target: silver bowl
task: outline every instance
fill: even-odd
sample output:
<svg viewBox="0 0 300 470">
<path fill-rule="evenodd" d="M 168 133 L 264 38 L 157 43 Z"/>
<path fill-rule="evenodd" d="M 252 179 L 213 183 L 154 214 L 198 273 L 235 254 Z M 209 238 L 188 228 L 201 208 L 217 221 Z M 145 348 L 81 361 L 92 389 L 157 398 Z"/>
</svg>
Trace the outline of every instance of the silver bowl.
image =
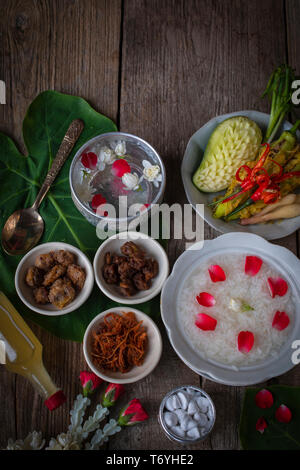
<svg viewBox="0 0 300 470">
<path fill-rule="evenodd" d="M 236 232 L 250 232 L 263 237 L 268 240 L 272 240 L 281 238 L 293 233 L 300 228 L 300 216 L 293 218 L 284 220 L 284 222 L 276 221 L 271 224 L 260 224 L 244 226 L 240 225 L 237 221 L 226 222 L 220 219 L 214 218 L 211 207 L 206 207 L 215 197 L 225 192 L 213 193 L 205 193 L 198 190 L 192 181 L 192 176 L 200 164 L 205 149 L 211 134 L 219 123 L 232 116 L 245 116 L 256 122 L 263 132 L 266 130 L 269 120 L 269 114 L 247 110 L 218 116 L 210 120 L 195 133 L 190 139 L 186 148 L 181 168 L 181 173 L 185 191 L 188 200 L 195 210 L 197 204 L 204 204 L 204 216 L 198 212 L 210 226 L 219 232 L 223 233 Z M 279 130 L 278 135 L 283 131 L 291 128 L 292 124 L 287 121 L 285 121 Z M 300 134 L 297 132 L 298 138 Z"/>
<path fill-rule="evenodd" d="M 96 226 L 104 217 L 96 214 L 87 202 L 82 200 L 79 190 L 80 166 L 80 158 L 83 152 L 88 149 L 91 151 L 95 147 L 99 152 L 100 147 L 105 146 L 112 148 L 119 141 L 125 141 L 128 156 L 127 160 L 133 170 L 139 173 L 142 173 L 142 161 L 147 160 L 154 165 L 159 165 L 161 170 L 162 180 L 158 188 L 152 185 L 148 192 L 149 196 L 148 205 L 143 213 L 148 215 L 152 204 L 159 204 L 162 200 L 164 194 L 166 179 L 165 168 L 162 160 L 159 155 L 151 145 L 139 137 L 127 133 L 117 132 L 112 132 L 99 135 L 86 142 L 76 153 L 70 166 L 69 179 L 72 199 L 76 207 L 83 216 L 92 224 Z M 118 230 L 121 225 L 125 226 L 138 217 L 135 216 L 129 216 L 125 217 L 117 217 L 115 218 L 105 217 L 106 221 L 109 225 L 116 226 Z M 107 197 L 107 203 L 113 203 Z M 99 171 L 99 180 L 101 181 L 101 175 Z"/>
<path fill-rule="evenodd" d="M 158 418 L 162 428 L 169 439 L 174 441 L 183 445 L 190 445 L 204 440 L 208 437 L 212 430 L 214 426 L 216 418 L 216 410 L 213 402 L 210 396 L 202 389 L 195 386 L 189 385 L 185 385 L 176 388 L 167 393 L 163 399 L 160 405 Z M 165 405 L 168 398 L 175 393 L 181 390 L 185 390 L 187 389 L 192 389 L 197 391 L 207 398 L 212 414 L 212 421 L 208 432 L 204 435 L 197 439 L 185 439 L 181 438 L 173 433 L 166 425 L 163 415 L 165 409 Z"/>
</svg>

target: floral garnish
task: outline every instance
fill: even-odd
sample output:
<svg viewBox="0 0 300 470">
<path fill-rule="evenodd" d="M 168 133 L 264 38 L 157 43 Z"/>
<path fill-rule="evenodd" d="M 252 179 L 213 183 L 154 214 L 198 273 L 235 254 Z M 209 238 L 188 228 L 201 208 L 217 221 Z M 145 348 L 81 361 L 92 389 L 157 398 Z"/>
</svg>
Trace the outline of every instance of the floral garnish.
<svg viewBox="0 0 300 470">
<path fill-rule="evenodd" d="M 216 265 L 211 265 L 208 269 L 212 282 L 222 282 L 226 280 L 226 276 L 224 271 L 220 266 Z"/>
<path fill-rule="evenodd" d="M 16 440 L 15 442 L 11 439 L 8 440 L 8 442 L 6 450 L 40 450 L 44 447 L 45 443 L 45 441 L 42 436 L 41 432 L 34 431 L 30 433 L 29 433 L 27 437 L 23 440 Z"/>
<path fill-rule="evenodd" d="M 112 384 L 109 384 L 106 390 L 102 400 L 102 405 L 108 408 L 109 407 L 113 406 L 121 395 L 123 394 L 125 390 L 123 385 L 119 384 L 115 384 L 111 383 Z"/>
<path fill-rule="evenodd" d="M 239 312 L 253 311 L 255 309 L 242 300 L 238 299 L 231 298 L 229 302 L 228 306 L 232 311 Z"/>
<path fill-rule="evenodd" d="M 195 323 L 196 326 L 202 330 L 207 331 L 211 331 L 215 330 L 217 324 L 217 320 L 214 318 L 204 313 L 198 313 L 197 316 Z"/>
<path fill-rule="evenodd" d="M 246 256 L 245 265 L 245 273 L 250 276 L 254 276 L 260 271 L 263 261 L 259 258 L 255 256 Z"/>
<path fill-rule="evenodd" d="M 241 331 L 238 336 L 238 349 L 241 353 L 246 354 L 250 352 L 253 347 L 254 343 L 254 336 L 252 332 L 248 331 Z"/>
<path fill-rule="evenodd" d="M 114 161 L 112 165 L 112 172 L 114 176 L 121 178 L 126 173 L 130 173 L 131 171 L 131 170 L 130 166 L 126 160 L 120 159 L 118 159 Z"/>
<path fill-rule="evenodd" d="M 116 157 L 116 155 L 113 150 L 106 146 L 100 149 L 99 156 L 100 161 L 104 163 L 105 164 L 111 164 L 115 161 Z"/>
<path fill-rule="evenodd" d="M 94 170 L 97 168 L 97 159 L 98 161 L 97 155 L 93 152 L 84 152 L 81 156 L 81 162 L 83 166 L 89 169 Z"/>
<path fill-rule="evenodd" d="M 104 216 L 105 218 L 108 214 L 107 211 L 101 210 L 101 206 L 105 204 L 106 204 L 107 201 L 106 198 L 99 193 L 95 195 L 94 195 L 92 199 L 91 204 L 93 211 L 97 213 L 97 215 Z"/>
<path fill-rule="evenodd" d="M 160 172 L 161 171 L 159 166 L 157 165 L 153 165 L 148 161 L 143 159 L 142 163 L 144 168 L 143 173 L 143 177 L 148 181 L 153 183 L 155 187 L 158 187 L 160 182 L 162 181 L 162 176 Z"/>
<path fill-rule="evenodd" d="M 125 141 L 118 141 L 115 148 L 115 154 L 119 157 L 124 157 L 126 154 L 126 145 Z"/>
<path fill-rule="evenodd" d="M 284 312 L 277 311 L 274 316 L 272 324 L 272 327 L 280 331 L 284 330 L 289 325 L 290 321 L 289 316 Z"/>
<path fill-rule="evenodd" d="M 265 429 L 268 427 L 267 424 L 266 419 L 265 421 L 264 417 L 261 417 L 257 420 L 256 425 L 256 430 L 262 434 L 263 434 Z"/>
<path fill-rule="evenodd" d="M 209 307 L 211 307 L 215 305 L 216 301 L 213 295 L 210 294 L 205 292 L 201 292 L 196 298 L 197 302 L 202 306 Z"/>
<path fill-rule="evenodd" d="M 148 419 L 150 417 L 149 416 L 142 406 L 139 399 L 133 399 L 124 407 L 119 416 L 118 423 L 121 426 L 129 426 L 137 424 Z"/>
<path fill-rule="evenodd" d="M 268 278 L 268 285 L 270 292 L 271 297 L 273 298 L 277 295 L 281 297 L 282 296 L 283 296 L 287 293 L 288 289 L 288 285 L 286 281 L 284 279 L 280 278 Z"/>
<path fill-rule="evenodd" d="M 285 405 L 283 404 L 279 406 L 279 407 L 276 411 L 275 416 L 278 422 L 283 423 L 288 423 L 290 422 L 292 418 L 292 415 L 291 410 Z"/>
<path fill-rule="evenodd" d="M 274 401 L 272 393 L 268 390 L 266 389 L 262 389 L 256 394 L 255 398 L 255 402 L 258 407 L 263 409 L 270 408 L 273 406 Z"/>
<path fill-rule="evenodd" d="M 138 190 L 140 187 L 140 180 L 137 174 L 138 173 L 124 173 L 122 177 L 122 182 L 128 191 L 129 190 Z"/>
<path fill-rule="evenodd" d="M 99 386 L 103 381 L 102 379 L 92 372 L 87 371 L 84 371 L 80 372 L 80 380 L 83 390 L 83 394 L 85 397 L 94 392 Z"/>
</svg>

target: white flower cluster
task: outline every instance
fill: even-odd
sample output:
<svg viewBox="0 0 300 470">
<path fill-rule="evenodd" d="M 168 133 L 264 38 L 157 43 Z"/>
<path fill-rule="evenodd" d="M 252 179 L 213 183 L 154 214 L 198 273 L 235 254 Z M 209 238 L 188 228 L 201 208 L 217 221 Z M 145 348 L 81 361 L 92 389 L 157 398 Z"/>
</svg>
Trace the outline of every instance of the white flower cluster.
<svg viewBox="0 0 300 470">
<path fill-rule="evenodd" d="M 80 393 L 74 401 L 73 408 L 70 412 L 71 417 L 70 424 L 67 432 L 59 434 L 56 438 L 51 438 L 48 446 L 45 450 L 79 450 L 83 449 L 90 450 L 98 450 L 103 443 L 108 441 L 109 437 L 121 431 L 121 429 L 116 420 L 112 419 L 105 425 L 103 429 L 99 428 L 100 424 L 109 413 L 108 408 L 104 407 L 100 404 L 97 405 L 95 412 L 84 421 L 84 417 L 87 409 L 91 402 L 89 398 L 85 397 Z M 41 432 L 34 431 L 27 436 L 24 441 L 20 440 L 14 442 L 10 439 L 7 446 L 7 450 L 39 450 L 44 447 L 45 441 L 42 437 Z M 89 442 L 85 442 L 91 433 L 95 433 Z"/>
</svg>

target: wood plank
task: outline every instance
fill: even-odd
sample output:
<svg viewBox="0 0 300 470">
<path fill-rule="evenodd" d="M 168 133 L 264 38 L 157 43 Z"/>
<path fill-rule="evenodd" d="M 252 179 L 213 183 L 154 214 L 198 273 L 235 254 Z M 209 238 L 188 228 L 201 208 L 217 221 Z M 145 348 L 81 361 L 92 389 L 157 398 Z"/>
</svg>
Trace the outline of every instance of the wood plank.
<svg viewBox="0 0 300 470">
<path fill-rule="evenodd" d="M 269 109 L 268 103 L 259 98 L 274 67 L 285 61 L 285 28 L 282 1 L 218 1 L 192 0 L 188 2 L 167 0 L 163 2 L 156 0 L 146 1 L 124 0 L 124 14 L 120 121 L 121 129 L 138 135 L 149 141 L 158 151 L 166 163 L 168 178 L 165 201 L 186 203 L 179 170 L 182 157 L 189 137 L 202 125 L 215 115 L 243 109 L 254 109 L 265 111 Z M 155 388 L 143 388 L 144 399 L 152 403 L 151 396 L 155 395 L 154 419 L 149 423 L 149 432 L 152 438 L 145 436 L 144 431 L 133 430 L 113 441 L 113 449 L 144 448 L 151 444 L 151 449 L 174 448 L 162 434 L 155 420 L 160 399 L 166 391 L 166 379 L 169 388 L 190 381 L 194 383 L 194 375 L 189 372 L 174 358 L 172 364 L 177 364 L 178 373 L 171 381 L 167 379 L 170 367 L 164 358 L 159 368 Z M 196 448 L 233 449 L 239 447 L 237 431 L 243 389 L 218 385 L 202 378 L 201 383 L 216 401 L 218 418 L 215 430 L 210 439 L 201 444 Z M 168 249 L 169 257 L 174 260 L 184 248 L 184 242 L 170 241 Z M 205 235 L 208 239 L 216 236 L 216 232 L 206 226 Z M 269 45 L 276 43 L 276 47 L 265 47 Z M 143 434 L 143 440 L 136 439 Z M 139 383 L 135 389 L 140 391 Z"/>
<path fill-rule="evenodd" d="M 83 2 L 79 0 L 10 1 L 0 0 L 1 16 L 0 20 L 1 42 L 3 46 L 0 62 L 0 78 L 6 81 L 7 89 L 7 105 L 0 106 L 0 128 L 14 137 L 22 148 L 21 130 L 22 121 L 28 106 L 38 93 L 47 89 L 83 96 L 99 111 L 116 120 L 118 113 L 118 89 L 121 0 L 87 0 Z M 17 438 L 23 438 L 30 430 L 42 430 L 47 438 L 66 430 L 69 420 L 68 411 L 73 400 L 80 389 L 78 375 L 84 364 L 81 345 L 58 339 L 34 325 L 34 330 L 44 346 L 44 355 L 45 365 L 54 381 L 63 387 L 68 399 L 68 404 L 53 413 L 48 412 L 40 399 L 29 384 L 21 377 L 15 378 L 10 374 L 4 375 L 1 368 L 0 411 L 0 447 L 6 444 L 8 437 L 14 437 L 14 423 L 17 419 Z M 13 388 L 16 379 L 17 384 L 16 391 L 16 404 Z M 13 413 L 16 407 L 16 419 Z"/>
</svg>

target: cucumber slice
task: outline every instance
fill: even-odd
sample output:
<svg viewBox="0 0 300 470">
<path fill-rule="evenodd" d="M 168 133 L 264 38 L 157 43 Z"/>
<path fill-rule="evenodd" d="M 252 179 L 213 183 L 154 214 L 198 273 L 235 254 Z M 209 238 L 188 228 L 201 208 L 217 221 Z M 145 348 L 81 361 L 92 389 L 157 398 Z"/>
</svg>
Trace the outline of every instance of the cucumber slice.
<svg viewBox="0 0 300 470">
<path fill-rule="evenodd" d="M 193 177 L 193 182 L 198 189 L 205 192 L 217 192 L 223 190 L 228 187 L 238 168 L 249 161 L 254 160 L 257 156 L 262 139 L 262 132 L 256 123 L 248 118 L 243 116 L 237 116 L 226 119 L 218 125 L 211 135 L 208 143 L 201 163 Z"/>
</svg>

